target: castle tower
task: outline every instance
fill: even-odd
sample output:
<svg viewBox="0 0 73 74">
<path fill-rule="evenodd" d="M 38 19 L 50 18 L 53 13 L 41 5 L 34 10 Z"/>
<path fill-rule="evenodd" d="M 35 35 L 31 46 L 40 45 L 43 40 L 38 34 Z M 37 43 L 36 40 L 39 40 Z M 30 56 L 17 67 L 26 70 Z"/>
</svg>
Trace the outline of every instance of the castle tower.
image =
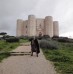
<svg viewBox="0 0 73 74">
<path fill-rule="evenodd" d="M 23 34 L 24 36 L 28 36 L 28 20 L 24 20 L 26 21 L 23 21 L 23 26 L 24 30 L 23 28 Z"/>
<path fill-rule="evenodd" d="M 53 36 L 59 36 L 59 25 L 58 21 L 54 21 L 53 24 Z"/>
<path fill-rule="evenodd" d="M 45 34 L 51 36 L 49 37 L 53 37 L 53 20 L 52 16 L 46 16 L 45 19 Z"/>
<path fill-rule="evenodd" d="M 36 19 L 34 15 L 29 15 L 28 18 L 28 32 L 29 36 L 35 36 L 36 34 Z"/>
<path fill-rule="evenodd" d="M 16 32 L 17 30 L 16 34 L 17 32 L 17 36 L 22 36 L 24 31 L 22 30 L 24 29 L 23 20 L 19 19 L 17 21 L 17 27 Z"/>
</svg>

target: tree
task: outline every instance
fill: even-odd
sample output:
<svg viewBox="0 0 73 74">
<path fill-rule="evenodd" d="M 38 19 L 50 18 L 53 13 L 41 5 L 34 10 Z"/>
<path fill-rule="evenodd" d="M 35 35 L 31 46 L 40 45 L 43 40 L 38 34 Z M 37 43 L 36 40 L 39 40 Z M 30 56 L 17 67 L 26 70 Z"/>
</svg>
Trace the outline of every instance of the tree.
<svg viewBox="0 0 73 74">
<path fill-rule="evenodd" d="M 1 32 L 0 35 L 4 36 L 8 33 L 5 32 Z"/>
</svg>

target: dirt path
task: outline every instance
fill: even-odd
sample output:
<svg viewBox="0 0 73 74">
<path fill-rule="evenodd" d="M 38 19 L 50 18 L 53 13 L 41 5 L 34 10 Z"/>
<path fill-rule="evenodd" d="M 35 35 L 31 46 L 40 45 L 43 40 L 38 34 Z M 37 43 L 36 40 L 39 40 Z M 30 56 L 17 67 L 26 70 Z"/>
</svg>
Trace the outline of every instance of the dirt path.
<svg viewBox="0 0 73 74">
<path fill-rule="evenodd" d="M 39 57 L 36 57 L 36 55 L 34 52 L 34 56 L 27 55 L 19 55 L 20 53 L 14 53 L 15 54 L 19 54 L 15 56 L 11 56 L 8 58 L 3 60 L 3 61 L 0 65 L 0 74 L 56 74 L 55 70 L 54 69 L 54 68 L 50 62 L 46 60 L 41 50 L 41 54 L 40 52 Z M 24 52 L 31 54 L 30 53 L 30 46 L 20 46 L 16 49 L 12 51 L 15 52 L 20 52 L 22 53 L 20 54 L 26 54 Z"/>
</svg>

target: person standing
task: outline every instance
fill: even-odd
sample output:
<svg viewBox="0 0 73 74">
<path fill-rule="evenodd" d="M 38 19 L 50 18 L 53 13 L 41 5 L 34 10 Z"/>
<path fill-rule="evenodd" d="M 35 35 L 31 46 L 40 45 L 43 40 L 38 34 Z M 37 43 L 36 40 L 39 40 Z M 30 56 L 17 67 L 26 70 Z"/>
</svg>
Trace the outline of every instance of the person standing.
<svg viewBox="0 0 73 74">
<path fill-rule="evenodd" d="M 37 58 L 39 53 L 40 53 L 39 44 L 37 38 L 34 37 L 31 41 L 31 56 L 33 56 L 33 52 L 37 52 L 36 53 Z"/>
<path fill-rule="evenodd" d="M 37 58 L 39 53 L 40 53 L 39 44 L 37 39 L 36 37 L 34 41 L 35 45 L 36 54 Z"/>
<path fill-rule="evenodd" d="M 35 45 L 33 37 L 31 40 L 31 56 L 33 56 L 33 52 L 35 52 Z"/>
</svg>

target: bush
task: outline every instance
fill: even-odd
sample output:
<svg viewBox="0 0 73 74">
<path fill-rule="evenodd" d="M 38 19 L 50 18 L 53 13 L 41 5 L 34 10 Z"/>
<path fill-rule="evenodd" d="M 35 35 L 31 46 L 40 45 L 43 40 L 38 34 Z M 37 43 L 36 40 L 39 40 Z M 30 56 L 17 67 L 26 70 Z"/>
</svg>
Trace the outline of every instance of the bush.
<svg viewBox="0 0 73 74">
<path fill-rule="evenodd" d="M 57 50 L 51 50 L 43 49 L 43 52 L 47 60 L 49 60 L 53 62 L 58 73 L 63 74 L 73 74 L 73 43 L 67 43 L 69 42 L 64 43 L 66 42 L 60 42 L 62 43 L 58 42 L 59 44 L 59 49 Z M 68 37 L 68 39 L 69 39 L 69 38 Z"/>
<path fill-rule="evenodd" d="M 59 36 L 54 36 L 51 38 L 59 38 Z"/>
<path fill-rule="evenodd" d="M 43 38 L 41 37 L 37 37 L 38 40 L 41 40 Z"/>
<path fill-rule="evenodd" d="M 44 39 L 40 41 L 40 46 L 41 48 L 52 49 L 58 49 L 58 47 L 57 42 L 52 41 L 50 40 L 46 40 Z"/>
<path fill-rule="evenodd" d="M 60 42 L 69 42 L 69 39 L 66 37 L 59 37 L 58 40 Z"/>
<path fill-rule="evenodd" d="M 11 38 L 16 36 L 12 36 L 6 35 L 1 38 L 4 40 L 6 40 L 7 38 Z"/>
<path fill-rule="evenodd" d="M 43 35 L 43 38 L 50 38 L 50 36 L 48 35 Z"/>
<path fill-rule="evenodd" d="M 19 42 L 19 38 L 13 37 L 9 38 L 8 39 L 7 37 L 6 42 Z"/>
<path fill-rule="evenodd" d="M 57 41 L 59 37 L 60 36 L 53 36 L 52 39 Z"/>
</svg>

